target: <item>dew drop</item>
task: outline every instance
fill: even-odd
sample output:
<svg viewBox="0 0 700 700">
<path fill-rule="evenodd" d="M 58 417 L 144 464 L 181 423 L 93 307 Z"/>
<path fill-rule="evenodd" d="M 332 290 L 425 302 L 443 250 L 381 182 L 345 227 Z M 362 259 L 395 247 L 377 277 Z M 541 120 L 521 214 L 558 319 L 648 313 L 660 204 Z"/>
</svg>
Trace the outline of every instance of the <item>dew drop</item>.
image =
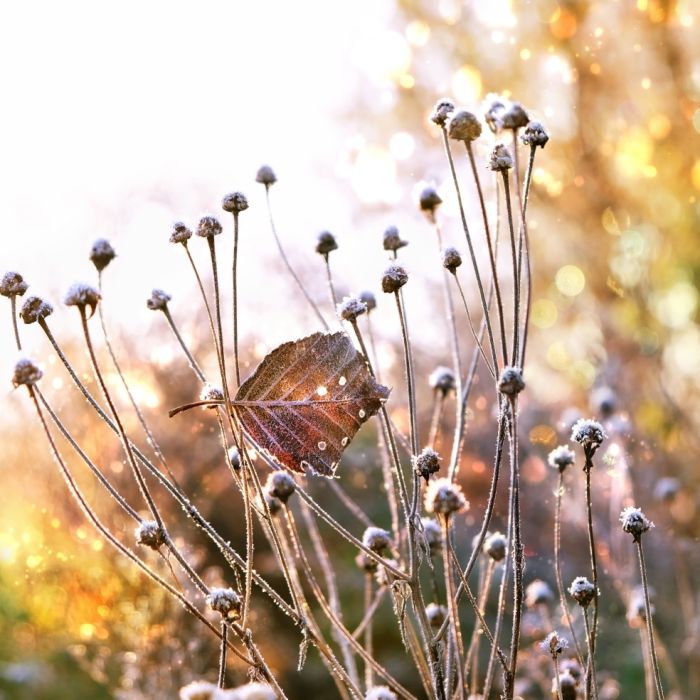
<svg viewBox="0 0 700 700">
<path fill-rule="evenodd" d="M 318 444 L 318 449 L 322 451 L 323 451 L 326 449 L 327 445 L 325 441 L 320 441 Z"/>
<path fill-rule="evenodd" d="M 341 376 L 338 381 L 338 383 L 340 386 L 344 386 L 347 382 L 347 380 L 345 376 Z"/>
<path fill-rule="evenodd" d="M 344 448 L 349 442 L 349 438 L 347 437 L 343 437 L 341 441 L 341 444 Z"/>
<path fill-rule="evenodd" d="M 360 409 L 359 414 L 358 414 L 361 419 L 364 419 L 366 416 L 366 412 L 364 409 Z"/>
<path fill-rule="evenodd" d="M 322 397 L 328 394 L 328 388 L 324 386 L 320 386 L 317 388 L 317 392 L 316 392 L 318 396 Z"/>
</svg>

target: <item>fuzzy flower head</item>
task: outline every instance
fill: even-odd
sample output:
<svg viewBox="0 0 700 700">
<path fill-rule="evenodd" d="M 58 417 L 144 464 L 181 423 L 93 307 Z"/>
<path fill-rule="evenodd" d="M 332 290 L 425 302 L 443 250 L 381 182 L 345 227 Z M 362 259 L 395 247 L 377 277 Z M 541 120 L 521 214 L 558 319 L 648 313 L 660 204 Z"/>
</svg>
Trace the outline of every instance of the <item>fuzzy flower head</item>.
<svg viewBox="0 0 700 700">
<path fill-rule="evenodd" d="M 400 235 L 399 230 L 396 226 L 392 225 L 385 229 L 383 236 L 383 248 L 388 251 L 395 252 L 401 248 L 408 245 L 408 241 L 403 240 Z"/>
<path fill-rule="evenodd" d="M 627 607 L 626 618 L 630 627 L 637 629 L 645 627 L 646 621 L 646 607 L 644 597 L 642 591 L 634 591 L 631 596 Z M 650 604 L 650 612 L 654 615 L 654 606 Z"/>
<path fill-rule="evenodd" d="M 429 375 L 429 386 L 436 392 L 441 393 L 443 397 L 445 397 L 456 390 L 456 379 L 453 370 L 447 367 L 439 366 Z"/>
<path fill-rule="evenodd" d="M 557 631 L 553 631 L 539 644 L 542 651 L 549 654 L 554 658 L 561 654 L 568 646 L 568 641 L 560 635 Z"/>
<path fill-rule="evenodd" d="M 263 184 L 268 188 L 277 181 L 276 175 L 273 169 L 268 165 L 261 165 L 256 174 L 256 182 Z"/>
<path fill-rule="evenodd" d="M 10 298 L 24 295 L 28 288 L 28 284 L 24 280 L 21 274 L 13 271 L 9 271 L 4 274 L 0 280 L 0 295 Z"/>
<path fill-rule="evenodd" d="M 452 482 L 447 478 L 440 478 L 430 482 L 426 490 L 424 503 L 426 511 L 430 513 L 447 515 L 468 509 L 469 505 L 463 495 L 461 487 L 457 484 Z"/>
<path fill-rule="evenodd" d="M 549 139 L 549 136 L 541 123 L 536 121 L 530 121 L 524 131 L 520 138 L 523 144 L 533 147 L 539 147 L 544 148 Z"/>
<path fill-rule="evenodd" d="M 165 541 L 165 534 L 162 528 L 154 521 L 153 520 L 143 521 L 135 528 L 134 533 L 137 544 L 145 546 L 157 551 Z"/>
<path fill-rule="evenodd" d="M 92 286 L 86 283 L 77 282 L 73 284 L 69 289 L 64 298 L 64 303 L 68 306 L 76 306 L 82 312 L 87 308 L 91 309 L 88 318 L 93 315 L 96 307 L 101 298 L 100 293 Z"/>
<path fill-rule="evenodd" d="M 501 118 L 506 109 L 507 99 L 494 93 L 489 93 L 486 97 L 483 104 L 484 114 L 484 119 L 492 132 L 497 134 L 502 128 L 502 122 Z"/>
<path fill-rule="evenodd" d="M 507 129 L 514 130 L 528 126 L 529 120 L 528 114 L 521 104 L 517 102 L 509 102 L 500 116 L 502 128 Z"/>
<path fill-rule="evenodd" d="M 456 248 L 452 247 L 447 247 L 442 254 L 442 261 L 443 267 L 453 274 L 455 274 L 457 269 L 462 263 L 462 256 Z"/>
<path fill-rule="evenodd" d="M 293 477 L 286 470 L 272 471 L 268 476 L 265 485 L 265 492 L 270 495 L 278 499 L 283 503 L 286 503 L 296 489 L 296 484 Z"/>
<path fill-rule="evenodd" d="M 438 554 L 441 550 L 443 545 L 443 533 L 442 528 L 435 518 L 422 518 L 421 522 L 423 529 L 423 534 L 431 556 Z"/>
<path fill-rule="evenodd" d="M 397 696 L 386 686 L 373 686 L 366 691 L 365 700 L 397 700 Z"/>
<path fill-rule="evenodd" d="M 550 467 L 558 469 L 561 473 L 569 466 L 573 465 L 575 460 L 575 453 L 567 445 L 559 445 L 548 454 L 547 461 Z"/>
<path fill-rule="evenodd" d="M 147 308 L 156 311 L 158 310 L 165 311 L 168 303 L 172 297 L 162 289 L 154 288 L 151 293 L 151 297 L 146 302 Z"/>
<path fill-rule="evenodd" d="M 200 401 L 205 402 L 210 402 L 213 404 L 218 404 L 224 401 L 224 394 L 222 389 L 207 382 L 205 383 L 200 392 Z M 203 406 L 204 409 L 216 409 L 216 405 L 211 405 L 209 406 Z"/>
<path fill-rule="evenodd" d="M 581 607 L 585 608 L 592 602 L 596 595 L 596 587 L 585 577 L 576 577 L 571 584 L 568 591 L 572 597 Z"/>
<path fill-rule="evenodd" d="M 211 700 L 277 700 L 277 694 L 271 686 L 265 683 L 257 682 L 252 682 L 229 690 L 219 691 L 219 695 Z"/>
<path fill-rule="evenodd" d="M 241 600 L 239 595 L 231 588 L 221 588 L 211 587 L 206 600 L 207 604 L 213 610 L 220 613 L 223 618 L 228 619 L 236 619 L 240 616 L 241 606 Z"/>
<path fill-rule="evenodd" d="M 317 253 L 326 257 L 328 256 L 330 252 L 337 250 L 338 246 L 335 236 L 330 231 L 324 231 L 318 234 L 316 247 L 315 249 Z"/>
<path fill-rule="evenodd" d="M 501 393 L 509 397 L 514 398 L 525 389 L 525 383 L 522 375 L 522 371 L 519 367 L 507 366 L 502 371 L 499 377 L 498 388 Z"/>
<path fill-rule="evenodd" d="M 455 107 L 454 103 L 450 100 L 446 98 L 443 98 L 437 101 L 430 116 L 430 120 L 437 125 L 441 127 L 445 126 L 450 114 L 454 111 Z"/>
<path fill-rule="evenodd" d="M 525 593 L 525 604 L 529 607 L 534 607 L 542 605 L 547 605 L 554 600 L 554 595 L 549 585 L 542 580 L 536 579 L 527 586 Z"/>
<path fill-rule="evenodd" d="M 681 484 L 679 480 L 673 477 L 661 477 L 656 483 L 654 489 L 654 496 L 657 500 L 668 503 L 674 500 L 681 488 Z"/>
<path fill-rule="evenodd" d="M 190 683 L 180 689 L 179 694 L 180 700 L 216 700 L 219 690 L 217 686 L 206 681 L 198 680 Z"/>
<path fill-rule="evenodd" d="M 188 240 L 193 236 L 192 231 L 182 222 L 176 222 L 173 226 L 173 230 L 169 239 L 171 243 L 179 243 L 186 244 Z"/>
<path fill-rule="evenodd" d="M 19 314 L 25 324 L 31 324 L 47 317 L 53 313 L 53 306 L 39 297 L 35 296 L 30 296 L 24 301 Z"/>
<path fill-rule="evenodd" d="M 380 553 L 391 546 L 390 532 L 378 527 L 371 526 L 366 528 L 363 534 L 362 541 L 364 545 L 376 553 Z"/>
<path fill-rule="evenodd" d="M 632 535 L 635 542 L 640 540 L 642 534 L 654 527 L 654 523 L 648 519 L 640 508 L 630 506 L 621 511 L 620 520 L 623 531 Z"/>
<path fill-rule="evenodd" d="M 274 516 L 281 512 L 283 508 L 283 504 L 279 499 L 268 492 L 264 492 L 263 495 L 265 503 L 262 503 L 259 498 L 256 498 L 256 504 L 260 511 L 264 512 L 265 514 L 266 508 L 269 509 L 270 515 Z"/>
<path fill-rule="evenodd" d="M 441 459 L 437 452 L 427 446 L 420 454 L 413 459 L 415 471 L 428 482 L 431 475 L 439 471 Z"/>
<path fill-rule="evenodd" d="M 502 561 L 505 557 L 507 552 L 507 538 L 502 532 L 496 532 L 489 535 L 484 541 L 483 550 L 493 561 L 498 562 Z"/>
<path fill-rule="evenodd" d="M 238 448 L 232 445 L 228 452 L 228 459 L 230 464 L 233 469 L 237 471 L 241 468 L 241 463 L 240 454 Z"/>
<path fill-rule="evenodd" d="M 237 191 L 225 195 L 222 200 L 222 209 L 227 212 L 236 214 L 246 210 L 249 206 L 247 198 L 242 192 Z"/>
<path fill-rule="evenodd" d="M 426 214 L 431 220 L 434 220 L 435 212 L 443 200 L 439 195 L 434 187 L 428 186 L 423 188 L 420 192 L 418 199 L 420 210 Z"/>
<path fill-rule="evenodd" d="M 381 279 L 382 290 L 386 293 L 394 293 L 399 291 L 408 281 L 408 275 L 405 269 L 399 265 L 390 265 L 385 271 Z"/>
<path fill-rule="evenodd" d="M 203 238 L 211 238 L 222 233 L 222 225 L 216 217 L 209 215 L 205 215 L 199 220 L 196 232 L 196 235 Z"/>
<path fill-rule="evenodd" d="M 357 317 L 368 312 L 368 304 L 358 297 L 345 297 L 342 302 L 337 305 L 337 313 L 342 319 L 352 323 L 356 321 Z"/>
<path fill-rule="evenodd" d="M 366 290 L 360 293 L 359 297 L 362 302 L 366 305 L 368 313 L 375 309 L 377 305 L 376 298 L 373 292 Z"/>
<path fill-rule="evenodd" d="M 580 419 L 572 426 L 571 439 L 579 444 L 587 451 L 593 454 L 607 437 L 607 435 L 602 425 L 598 422 L 592 419 L 584 419 Z"/>
<path fill-rule="evenodd" d="M 601 386 L 593 390 L 590 397 L 590 406 L 592 410 L 605 418 L 609 418 L 616 410 L 618 401 L 616 392 L 610 386 Z"/>
<path fill-rule="evenodd" d="M 506 146 L 502 144 L 497 144 L 494 148 L 490 156 L 488 167 L 492 171 L 504 173 L 513 168 L 514 162 L 510 153 Z"/>
<path fill-rule="evenodd" d="M 450 116 L 447 126 L 448 134 L 451 139 L 466 142 L 471 142 L 477 139 L 481 135 L 482 127 L 480 122 L 474 114 L 465 110 L 459 110 Z"/>
<path fill-rule="evenodd" d="M 434 629 L 439 629 L 442 625 L 447 617 L 448 614 L 447 607 L 433 603 L 431 603 L 426 606 L 426 613 L 430 626 Z"/>
<path fill-rule="evenodd" d="M 375 580 L 380 587 L 386 587 L 391 586 L 395 579 L 394 574 L 383 565 L 378 565 L 375 572 Z M 395 559 L 384 559 L 388 564 L 395 568 L 401 569 L 399 562 Z"/>
<path fill-rule="evenodd" d="M 12 383 L 15 388 L 22 386 L 32 387 L 42 378 L 43 373 L 39 367 L 30 359 L 25 357 L 18 360 L 15 365 L 12 379 Z"/>
<path fill-rule="evenodd" d="M 559 674 L 558 679 L 553 679 L 552 684 L 552 696 L 557 697 L 557 681 L 561 694 L 562 700 L 575 700 L 578 696 L 577 688 L 578 682 L 570 672 L 564 671 Z"/>
<path fill-rule="evenodd" d="M 92 246 L 89 258 L 97 270 L 99 272 L 106 268 L 109 264 L 116 256 L 116 252 L 108 240 L 102 238 L 95 241 Z"/>
</svg>

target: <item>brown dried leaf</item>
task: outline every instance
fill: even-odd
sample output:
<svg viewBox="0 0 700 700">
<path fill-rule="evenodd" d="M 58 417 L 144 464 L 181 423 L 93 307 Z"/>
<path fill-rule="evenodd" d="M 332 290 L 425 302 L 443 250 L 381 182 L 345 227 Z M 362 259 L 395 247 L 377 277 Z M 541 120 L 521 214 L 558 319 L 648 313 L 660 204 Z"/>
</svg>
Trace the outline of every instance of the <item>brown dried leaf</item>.
<svg viewBox="0 0 700 700">
<path fill-rule="evenodd" d="M 326 476 L 332 476 L 343 452 L 362 424 L 377 412 L 389 393 L 389 389 L 377 383 L 370 374 L 365 361 L 346 334 L 338 332 L 333 334 L 319 333 L 281 345 L 265 357 L 252 376 L 242 384 L 233 402 L 233 406 L 247 434 L 276 463 L 295 472 L 311 471 Z"/>
</svg>

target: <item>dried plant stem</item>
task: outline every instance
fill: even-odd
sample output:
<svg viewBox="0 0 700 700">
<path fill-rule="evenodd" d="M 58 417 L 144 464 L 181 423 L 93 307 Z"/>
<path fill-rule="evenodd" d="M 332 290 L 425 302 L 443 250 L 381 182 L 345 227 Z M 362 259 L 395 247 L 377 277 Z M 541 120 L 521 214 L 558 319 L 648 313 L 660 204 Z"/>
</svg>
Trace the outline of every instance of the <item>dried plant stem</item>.
<svg viewBox="0 0 700 700">
<path fill-rule="evenodd" d="M 329 290 L 330 298 L 333 310 L 335 311 L 338 301 L 334 285 L 330 264 L 329 254 L 324 254 L 324 258 L 326 274 Z"/>
<path fill-rule="evenodd" d="M 228 628 L 226 622 L 222 620 L 221 625 L 221 636 L 220 647 L 219 664 L 218 679 L 217 686 L 222 689 L 225 688 L 225 679 L 227 656 Z"/>
<path fill-rule="evenodd" d="M 265 185 L 266 197 L 266 202 L 270 227 L 278 249 L 281 258 L 285 266 L 308 303 L 309 303 L 321 324 L 327 330 L 329 330 L 329 325 L 325 320 L 318 307 L 309 294 L 293 268 L 285 252 L 275 226 L 274 219 L 272 212 L 270 198 L 270 190 L 269 185 Z"/>
<path fill-rule="evenodd" d="M 655 681 L 649 651 L 649 646 L 647 638 L 647 633 L 645 627 L 640 627 L 639 630 L 642 653 L 644 671 L 645 691 L 646 700 L 654 700 L 655 696 Z"/>
<path fill-rule="evenodd" d="M 597 690 L 595 680 L 595 665 L 593 649 L 594 641 L 591 625 L 588 618 L 588 608 L 582 608 L 582 615 L 584 623 L 588 649 L 588 656 L 585 668 L 585 679 L 584 683 L 586 700 L 591 700 L 591 698 L 597 697 Z"/>
<path fill-rule="evenodd" d="M 587 518 L 587 529 L 592 579 L 591 581 L 595 589 L 595 595 L 593 599 L 592 644 L 591 649 L 591 656 L 594 657 L 596 648 L 598 620 L 598 575 L 595 542 L 594 537 L 593 524 L 591 482 L 592 456 L 587 453 L 585 457 L 584 471 L 586 478 L 586 486 L 585 491 Z M 592 658 L 592 664 L 594 667 L 594 662 Z"/>
<path fill-rule="evenodd" d="M 11 311 L 11 315 L 14 334 L 16 346 L 18 351 L 22 351 L 21 341 L 19 333 L 17 321 L 16 304 L 16 296 L 12 295 L 10 298 Z"/>
<path fill-rule="evenodd" d="M 238 260 L 239 238 L 239 211 L 233 210 L 233 239 L 232 278 L 232 305 L 233 339 L 234 361 L 237 387 L 241 385 L 239 349 L 238 322 Z"/>
<path fill-rule="evenodd" d="M 475 625 L 471 636 L 470 643 L 465 662 L 465 678 L 470 678 L 470 691 L 471 695 L 476 695 L 478 688 L 478 672 L 479 650 L 482 633 L 482 629 L 481 625 L 478 621 Z M 495 561 L 489 558 L 477 597 L 477 602 L 481 615 L 485 615 L 487 601 L 495 567 Z"/>
<path fill-rule="evenodd" d="M 328 486 L 336 495 L 341 502 L 354 517 L 366 527 L 372 526 L 373 524 L 369 517 L 364 512 L 358 504 L 353 500 L 336 480 L 331 479 L 323 482 L 323 484 Z"/>
<path fill-rule="evenodd" d="M 520 209 L 522 213 L 520 233 L 519 238 L 518 269 L 519 281 L 522 276 L 522 266 L 523 244 L 526 263 L 526 276 L 527 282 L 525 290 L 524 318 L 522 332 L 521 352 L 519 360 L 519 366 L 524 367 L 529 329 L 529 324 L 531 309 L 532 285 L 532 277 L 529 244 L 529 235 L 527 221 L 527 210 L 530 188 L 535 156 L 536 146 L 531 146 L 527 170 L 525 176 L 524 195 L 520 199 L 520 189 L 518 189 Z"/>
<path fill-rule="evenodd" d="M 364 617 L 367 621 L 364 630 L 364 648 L 369 656 L 373 656 L 373 631 L 372 626 L 373 614 L 372 610 L 374 601 L 373 590 L 373 578 L 371 574 L 365 574 L 364 599 Z M 366 662 L 365 667 L 365 688 L 367 692 L 374 685 L 372 666 Z"/>
<path fill-rule="evenodd" d="M 192 369 L 200 382 L 204 383 L 206 379 L 204 374 L 187 347 L 167 306 L 162 310 L 168 323 L 187 359 Z"/>
<path fill-rule="evenodd" d="M 409 333 L 406 318 L 403 296 L 400 291 L 394 294 L 400 323 L 403 345 L 406 381 L 409 404 L 410 434 L 412 452 L 413 456 L 417 456 L 419 451 L 419 438 L 418 434 L 416 400 L 415 383 L 415 378 Z M 415 513 L 417 505 L 415 501 L 411 513 Z"/>
<path fill-rule="evenodd" d="M 505 613 L 506 603 L 506 594 L 508 587 L 509 573 L 510 569 L 508 565 L 508 561 L 510 552 L 508 552 L 502 566 L 501 577 L 497 606 L 497 613 L 494 627 L 493 636 L 496 643 L 501 638 L 501 630 Z M 494 676 L 496 657 L 495 644 L 492 642 L 485 678 L 482 696 L 489 699 Z M 508 532 L 510 534 L 512 529 L 509 525 Z M 509 536 L 508 541 L 510 544 L 511 537 Z"/>
<path fill-rule="evenodd" d="M 661 680 L 658 661 L 655 644 L 651 607 L 650 603 L 646 567 L 641 537 L 639 535 L 635 540 L 638 556 L 641 580 L 644 597 L 646 624 L 649 648 L 649 652 L 651 659 L 657 696 L 658 700 L 664 700 L 664 692 Z"/>
<path fill-rule="evenodd" d="M 371 603 L 365 610 L 361 621 L 352 633 L 353 638 L 358 639 L 363 633 L 368 625 L 372 620 L 380 605 L 384 598 L 387 588 L 385 587 L 379 587 L 373 597 Z M 372 572 L 367 572 L 366 577 L 372 578 L 373 576 Z"/>
<path fill-rule="evenodd" d="M 428 444 L 427 445 L 436 450 L 439 436 L 439 432 L 445 401 L 445 397 L 442 392 L 436 391 L 434 394 L 433 407 L 429 429 Z M 457 396 L 461 396 L 461 392 L 457 392 Z M 459 399 L 456 402 L 459 407 Z"/>
<path fill-rule="evenodd" d="M 564 475 L 562 471 L 559 471 L 557 492 L 556 493 L 554 527 L 554 561 L 555 575 L 561 608 L 566 620 L 568 628 L 572 637 L 577 658 L 581 667 L 583 667 L 583 657 L 574 627 L 572 617 L 568 605 L 562 580 L 560 555 L 561 535 L 561 503 L 564 489 L 563 480 Z"/>
<path fill-rule="evenodd" d="M 557 653 L 552 655 L 554 670 L 555 686 L 558 700 L 563 700 L 560 679 L 558 657 Z"/>
<path fill-rule="evenodd" d="M 463 640 L 459 616 L 459 610 L 455 595 L 453 561 L 451 556 L 452 548 L 451 536 L 452 530 L 449 515 L 445 515 L 441 520 L 444 544 L 442 549 L 443 557 L 443 566 L 449 615 L 454 640 L 455 650 L 454 667 L 457 673 L 458 688 L 462 697 L 465 687 L 462 669 L 465 657 Z M 445 674 L 447 686 L 447 696 L 452 697 L 451 686 L 450 658 L 448 654 L 448 666 Z"/>
<path fill-rule="evenodd" d="M 513 271 L 513 343 L 512 356 L 515 362 L 519 357 L 519 340 L 520 330 L 519 326 L 520 310 L 520 288 L 518 272 L 518 258 L 516 250 L 516 241 L 513 217 L 508 172 L 503 170 L 502 177 L 504 192 L 504 197 L 506 204 L 507 219 L 509 228 Z"/>
</svg>

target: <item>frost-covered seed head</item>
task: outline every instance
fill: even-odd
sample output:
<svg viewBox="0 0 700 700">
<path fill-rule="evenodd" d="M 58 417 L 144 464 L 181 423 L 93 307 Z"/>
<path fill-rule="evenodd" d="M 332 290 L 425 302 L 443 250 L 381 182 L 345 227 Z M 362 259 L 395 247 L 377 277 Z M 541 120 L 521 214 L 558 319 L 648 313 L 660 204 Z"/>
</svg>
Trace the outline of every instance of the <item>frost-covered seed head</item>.
<svg viewBox="0 0 700 700">
<path fill-rule="evenodd" d="M 439 629 L 442 625 L 447 617 L 448 612 L 446 607 L 433 603 L 426 606 L 426 613 L 430 626 L 434 629 Z"/>
<path fill-rule="evenodd" d="M 200 401 L 206 402 L 219 403 L 224 401 L 224 394 L 222 389 L 207 382 L 205 383 L 200 392 Z M 204 406 L 203 409 L 216 409 L 217 405 L 211 405 L 209 406 Z"/>
<path fill-rule="evenodd" d="M 575 460 L 575 453 L 567 445 L 559 445 L 548 454 L 547 461 L 550 467 L 558 469 L 561 473 L 569 466 L 573 465 Z"/>
<path fill-rule="evenodd" d="M 44 374 L 39 367 L 30 359 L 25 357 L 18 360 L 15 365 L 12 379 L 12 383 L 15 388 L 22 386 L 34 386 L 41 378 Z"/>
<path fill-rule="evenodd" d="M 427 512 L 431 513 L 448 515 L 457 512 L 468 509 L 469 505 L 464 497 L 460 486 L 446 478 L 441 478 L 429 482 L 425 495 L 425 508 Z"/>
<path fill-rule="evenodd" d="M 219 691 L 219 695 L 211 700 L 276 700 L 278 696 L 270 685 L 259 682 L 252 682 L 226 691 Z"/>
<path fill-rule="evenodd" d="M 274 516 L 278 514 L 283 508 L 282 502 L 277 498 L 266 492 L 263 495 L 268 509 L 269 509 L 271 515 Z M 258 499 L 256 499 L 257 505 L 261 511 L 265 512 L 265 505 L 261 503 Z"/>
<path fill-rule="evenodd" d="M 562 673 L 567 673 L 571 675 L 577 683 L 580 681 L 583 675 L 582 670 L 577 660 L 572 658 L 567 659 L 560 660 L 560 669 Z"/>
<path fill-rule="evenodd" d="M 452 369 L 443 366 L 439 366 L 429 375 L 429 384 L 434 391 L 439 392 L 445 397 L 456 389 L 456 380 L 455 375 Z"/>
<path fill-rule="evenodd" d="M 490 170 L 498 172 L 506 172 L 513 168 L 514 163 L 511 155 L 507 147 L 502 144 L 497 144 L 491 153 L 488 166 Z"/>
<path fill-rule="evenodd" d="M 368 313 L 375 309 L 377 305 L 376 298 L 373 292 L 366 290 L 360 293 L 359 297 L 362 302 L 366 305 Z"/>
<path fill-rule="evenodd" d="M 540 648 L 546 653 L 550 654 L 553 658 L 561 654 L 568 646 L 568 641 L 564 638 L 556 631 L 552 631 L 540 644 Z"/>
<path fill-rule="evenodd" d="M 362 550 L 355 558 L 355 562 L 359 569 L 363 570 L 365 573 L 372 574 L 377 571 L 378 565 L 377 561 L 371 557 Z"/>
<path fill-rule="evenodd" d="M 635 541 L 639 541 L 642 534 L 654 527 L 654 523 L 648 519 L 640 508 L 631 506 L 626 508 L 621 512 L 620 519 L 623 531 L 632 535 Z"/>
<path fill-rule="evenodd" d="M 375 574 L 375 579 L 379 587 L 390 586 L 396 578 L 384 565 L 378 565 Z M 386 562 L 393 567 L 400 569 L 399 562 L 395 559 L 385 559 Z"/>
<path fill-rule="evenodd" d="M 443 535 L 442 528 L 435 518 L 422 518 L 423 534 L 429 549 L 431 556 L 438 554 L 441 550 L 443 545 Z"/>
<path fill-rule="evenodd" d="M 275 183 L 277 179 L 276 175 L 272 168 L 268 165 L 261 165 L 256 174 L 256 182 L 263 184 L 268 187 Z"/>
<path fill-rule="evenodd" d="M 487 537 L 484 542 L 483 547 L 484 552 L 493 560 L 496 562 L 500 562 L 505 558 L 507 550 L 507 538 L 502 532 L 495 532 Z"/>
<path fill-rule="evenodd" d="M 498 388 L 500 392 L 509 397 L 514 397 L 524 390 L 525 384 L 522 374 L 522 370 L 518 367 L 506 366 L 501 372 L 498 383 Z"/>
<path fill-rule="evenodd" d="M 185 244 L 193 235 L 191 230 L 182 222 L 176 222 L 173 226 L 173 230 L 171 234 L 169 239 L 171 243 L 180 243 Z"/>
<path fill-rule="evenodd" d="M 596 596 L 596 587 L 585 577 L 576 577 L 571 584 L 568 591 L 572 597 L 581 607 L 585 608 L 593 601 Z"/>
<path fill-rule="evenodd" d="M 397 696 L 386 686 L 374 686 L 369 688 L 365 695 L 365 700 L 397 700 Z"/>
<path fill-rule="evenodd" d="M 110 243 L 105 239 L 98 239 L 93 244 L 89 258 L 93 263 L 98 272 L 101 271 L 108 266 L 111 261 L 116 257 L 116 252 Z"/>
<path fill-rule="evenodd" d="M 154 311 L 158 310 L 165 311 L 169 302 L 172 296 L 161 289 L 156 288 L 152 290 L 150 298 L 146 302 L 147 308 Z"/>
<path fill-rule="evenodd" d="M 441 459 L 437 452 L 427 446 L 421 453 L 414 458 L 414 466 L 416 473 L 422 477 L 428 482 L 431 475 L 439 471 Z"/>
<path fill-rule="evenodd" d="M 528 145 L 532 147 L 539 147 L 544 148 L 549 139 L 549 137 L 543 125 L 539 122 L 535 121 L 530 121 L 521 136 L 521 140 L 524 145 Z"/>
<path fill-rule="evenodd" d="M 609 386 L 602 386 L 597 388 L 591 393 L 590 402 L 591 409 L 605 418 L 609 418 L 615 411 L 617 407 L 617 396 L 615 391 Z"/>
<path fill-rule="evenodd" d="M 228 619 L 236 619 L 240 616 L 241 606 L 241 600 L 239 595 L 231 588 L 221 588 L 211 587 L 206 601 L 210 608 L 215 611 L 220 613 L 223 618 Z"/>
<path fill-rule="evenodd" d="M 318 254 L 326 256 L 331 252 L 337 249 L 338 245 L 335 237 L 330 231 L 324 231 L 318 234 L 316 247 L 315 249 Z"/>
<path fill-rule="evenodd" d="M 448 247 L 443 252 L 442 257 L 443 267 L 453 274 L 455 274 L 456 270 L 462 263 L 462 259 L 461 255 L 457 249 L 453 247 Z"/>
<path fill-rule="evenodd" d="M 571 439 L 584 447 L 594 450 L 598 448 L 607 437 L 607 435 L 602 425 L 598 422 L 592 419 L 582 419 L 577 420 L 572 427 Z"/>
<path fill-rule="evenodd" d="M 241 191 L 237 191 L 225 195 L 222 200 L 222 209 L 227 212 L 232 213 L 239 213 L 246 210 L 249 206 L 246 196 Z"/>
<path fill-rule="evenodd" d="M 137 544 L 149 547 L 154 550 L 158 550 L 165 542 L 165 534 L 162 528 L 154 521 L 143 521 L 135 528 L 134 533 Z"/>
<path fill-rule="evenodd" d="M 90 308 L 90 315 L 91 317 L 101 297 L 100 293 L 92 286 L 86 283 L 78 283 L 72 284 L 64 298 L 64 303 L 68 306 L 75 306 L 82 310 L 86 308 Z"/>
<path fill-rule="evenodd" d="M 234 470 L 239 470 L 241 467 L 241 463 L 240 454 L 238 448 L 233 445 L 228 451 L 228 457 L 229 463 Z"/>
<path fill-rule="evenodd" d="M 516 102 L 511 102 L 506 108 L 500 116 L 502 127 L 505 129 L 509 129 L 513 130 L 525 127 L 529 124 L 529 118 L 527 113 L 520 103 Z"/>
<path fill-rule="evenodd" d="M 657 500 L 665 502 L 669 502 L 673 501 L 680 490 L 681 486 L 680 482 L 678 479 L 671 477 L 663 477 L 657 481 L 654 490 L 654 495 Z"/>
<path fill-rule="evenodd" d="M 204 238 L 210 238 L 222 233 L 222 225 L 216 217 L 209 215 L 205 215 L 199 220 L 196 232 L 197 236 Z"/>
<path fill-rule="evenodd" d="M 434 187 L 428 186 L 422 190 L 419 196 L 419 204 L 421 211 L 433 215 L 443 200 L 439 195 Z"/>
<path fill-rule="evenodd" d="M 480 122 L 474 114 L 465 110 L 461 110 L 452 114 L 449 119 L 447 124 L 448 134 L 451 139 L 468 142 L 473 141 L 481 135 L 482 127 Z"/>
<path fill-rule="evenodd" d="M 395 252 L 401 248 L 407 246 L 408 242 L 401 239 L 399 229 L 395 226 L 391 225 L 384 230 L 383 237 L 383 246 L 384 250 Z"/>
<path fill-rule="evenodd" d="M 190 683 L 180 689 L 179 694 L 180 700 L 216 700 L 219 690 L 217 686 L 206 681 L 197 680 Z"/>
<path fill-rule="evenodd" d="M 363 544 L 374 552 L 380 553 L 391 546 L 391 538 L 389 532 L 381 528 L 370 526 L 364 531 L 362 539 Z"/>
<path fill-rule="evenodd" d="M 441 127 L 444 127 L 448 119 L 450 114 L 454 111 L 455 107 L 454 103 L 450 99 L 443 98 L 437 101 L 430 116 L 430 120 L 437 125 Z"/>
<path fill-rule="evenodd" d="M 21 274 L 13 271 L 10 271 L 5 273 L 0 281 L 0 294 L 9 298 L 24 295 L 28 288 L 28 284 L 24 280 Z"/>
<path fill-rule="evenodd" d="M 554 595 L 549 585 L 543 581 L 538 579 L 531 582 L 527 587 L 525 593 L 525 602 L 528 607 L 533 607 L 541 605 L 547 605 L 554 600 Z"/>
<path fill-rule="evenodd" d="M 385 271 L 381 279 L 382 290 L 386 293 L 394 293 L 399 291 L 408 281 L 408 275 L 406 271 L 402 266 L 396 265 L 390 265 Z"/>
<path fill-rule="evenodd" d="M 502 97 L 493 93 L 489 93 L 484 102 L 484 118 L 487 124 L 493 133 L 500 131 L 502 127 L 501 117 L 506 108 L 506 100 Z"/>
<path fill-rule="evenodd" d="M 25 324 L 31 324 L 47 317 L 53 313 L 53 306 L 39 297 L 35 296 L 29 296 L 24 302 L 19 313 Z"/>
<path fill-rule="evenodd" d="M 646 612 L 645 601 L 642 593 L 636 590 L 631 596 L 627 607 L 626 616 L 629 626 L 638 629 L 644 627 L 646 620 Z M 654 606 L 650 605 L 652 616 L 654 613 Z"/>
<path fill-rule="evenodd" d="M 268 476 L 266 481 L 265 488 L 266 493 L 278 499 L 283 503 L 286 503 L 296 489 L 296 484 L 293 477 L 286 471 L 281 470 L 271 472 Z"/>
<path fill-rule="evenodd" d="M 576 700 L 577 696 L 577 687 L 578 683 L 574 677 L 568 672 L 561 672 L 558 679 L 562 700 Z M 557 698 L 557 679 L 555 678 L 552 682 L 552 697 Z"/>
<path fill-rule="evenodd" d="M 345 297 L 342 302 L 337 305 L 337 313 L 342 319 L 352 323 L 357 319 L 357 317 L 368 312 L 368 305 L 358 297 Z"/>
</svg>

